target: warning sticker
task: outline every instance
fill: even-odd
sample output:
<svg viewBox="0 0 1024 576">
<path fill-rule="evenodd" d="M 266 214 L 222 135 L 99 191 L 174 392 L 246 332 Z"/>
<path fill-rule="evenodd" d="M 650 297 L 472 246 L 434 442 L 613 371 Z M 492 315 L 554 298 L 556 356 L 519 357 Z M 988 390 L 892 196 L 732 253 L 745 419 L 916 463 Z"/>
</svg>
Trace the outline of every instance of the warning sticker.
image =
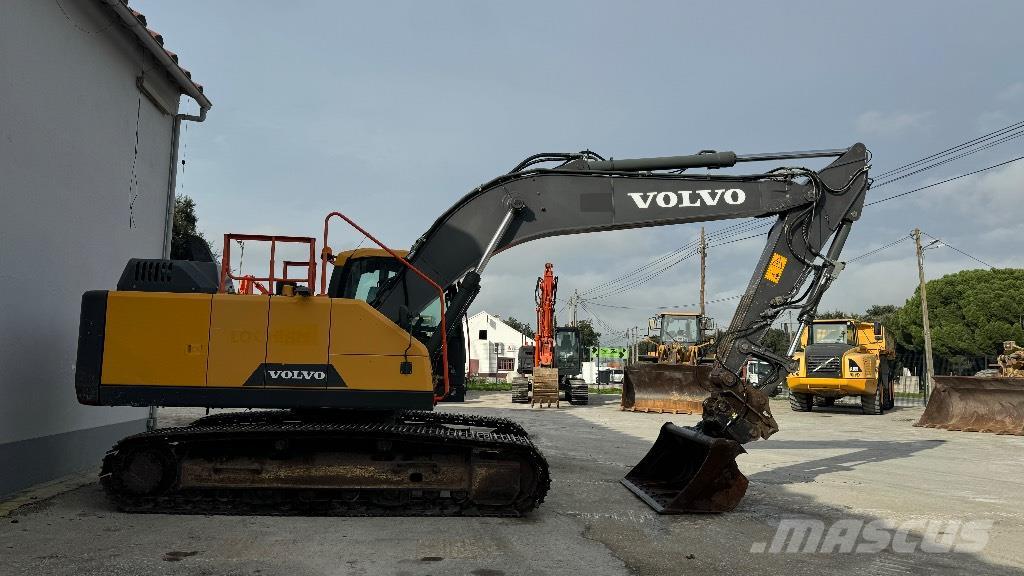
<svg viewBox="0 0 1024 576">
<path fill-rule="evenodd" d="M 772 257 L 764 275 L 765 279 L 773 283 L 778 284 L 788 261 L 786 257 L 777 253 L 773 253 Z"/>
</svg>

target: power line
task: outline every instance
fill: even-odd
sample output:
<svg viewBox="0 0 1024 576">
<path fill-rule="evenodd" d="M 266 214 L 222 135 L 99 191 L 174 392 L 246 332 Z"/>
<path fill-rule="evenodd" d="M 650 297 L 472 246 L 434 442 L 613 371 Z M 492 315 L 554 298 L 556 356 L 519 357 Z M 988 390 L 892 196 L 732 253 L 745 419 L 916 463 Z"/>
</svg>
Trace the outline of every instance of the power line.
<svg viewBox="0 0 1024 576">
<path fill-rule="evenodd" d="M 1024 121 L 1020 121 L 973 139 L 967 141 L 937 153 L 935 153 L 915 161 L 885 172 L 878 174 L 876 178 L 887 178 L 901 172 L 940 157 L 951 154 L 999 136 L 1011 131 L 1024 127 Z"/>
<path fill-rule="evenodd" d="M 940 166 L 993 147 L 1005 142 L 1024 136 L 1024 129 L 1003 138 L 960 154 L 946 158 L 918 169 L 896 176 L 877 184 L 872 184 L 872 189 L 877 188 L 933 168 Z"/>
<path fill-rule="evenodd" d="M 638 307 L 600 303 L 594 302 L 587 302 L 592 305 L 610 308 L 632 310 L 661 310 L 680 309 L 691 308 L 699 305 L 699 303 L 693 303 L 654 307 Z M 713 304 L 742 298 L 743 294 L 735 295 L 706 301 L 705 304 Z"/>
<path fill-rule="evenodd" d="M 994 269 L 994 266 L 966 252 L 951 245 L 945 241 L 930 235 L 924 232 L 920 232 L 925 236 L 927 236 L 938 242 L 939 242 L 948 247 L 959 253 L 988 267 Z"/>
<path fill-rule="evenodd" d="M 898 245 L 907 240 L 911 239 L 913 237 L 908 234 L 894 241 L 880 247 L 867 252 L 855 257 L 846 260 L 845 262 L 848 264 L 878 253 Z"/>
<path fill-rule="evenodd" d="M 1015 162 L 1024 159 L 1024 155 L 1019 157 L 970 172 L 953 177 L 934 183 L 911 190 L 874 201 L 865 204 L 865 206 L 871 206 L 897 198 L 901 197 L 930 188 L 946 183 L 983 172 Z"/>
</svg>

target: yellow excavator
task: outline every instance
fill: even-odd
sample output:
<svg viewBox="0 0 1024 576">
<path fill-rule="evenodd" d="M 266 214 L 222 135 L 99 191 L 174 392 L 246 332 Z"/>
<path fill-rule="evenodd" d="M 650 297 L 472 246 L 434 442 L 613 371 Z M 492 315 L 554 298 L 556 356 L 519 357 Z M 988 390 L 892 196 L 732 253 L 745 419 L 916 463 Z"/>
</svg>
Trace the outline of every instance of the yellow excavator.
<svg viewBox="0 0 1024 576">
<path fill-rule="evenodd" d="M 506 419 L 432 411 L 464 378 L 462 318 L 480 289 L 480 278 L 493 255 L 528 241 L 552 236 L 735 218 L 777 217 L 731 324 L 716 344 L 715 364 L 690 366 L 694 381 L 707 390 L 700 423 L 690 428 L 666 424 L 652 449 L 621 482 L 659 513 L 731 511 L 746 492 L 747 481 L 734 462 L 744 444 L 778 431 L 765 394 L 739 377 L 749 356 L 791 371 L 794 362 L 760 346 L 767 329 L 783 310 L 797 309 L 801 323 L 810 323 L 820 298 L 843 266 L 838 258 L 854 222 L 859 219 L 868 185 L 868 151 L 860 143 L 846 149 L 740 155 L 728 151 L 653 158 L 607 160 L 592 152 L 536 155 L 473 190 L 447 209 L 404 255 L 389 248 L 342 213 L 328 214 L 320 253 L 313 238 L 226 235 L 220 270 L 212 261 L 132 259 L 114 289 L 85 292 L 82 299 L 75 388 L 83 404 L 267 409 L 209 415 L 183 427 L 158 429 L 124 438 L 111 449 L 102 463 L 101 484 L 116 506 L 124 511 L 211 514 L 446 515 L 521 516 L 541 504 L 551 484 L 547 463 L 521 426 Z M 234 290 L 229 243 L 242 237 L 271 242 L 268 276 L 245 278 L 248 290 Z M 326 245 L 329 219 L 341 218 L 387 254 L 368 278 L 356 266 L 372 268 L 370 259 L 335 253 Z M 809 159 L 834 158 L 821 170 L 781 166 L 770 171 L 724 176 L 713 170 L 743 163 Z M 299 278 L 276 273 L 275 246 L 295 241 L 309 251 L 309 259 L 283 263 L 305 271 Z M 318 257 L 321 289 L 314 295 Z"/>
</svg>

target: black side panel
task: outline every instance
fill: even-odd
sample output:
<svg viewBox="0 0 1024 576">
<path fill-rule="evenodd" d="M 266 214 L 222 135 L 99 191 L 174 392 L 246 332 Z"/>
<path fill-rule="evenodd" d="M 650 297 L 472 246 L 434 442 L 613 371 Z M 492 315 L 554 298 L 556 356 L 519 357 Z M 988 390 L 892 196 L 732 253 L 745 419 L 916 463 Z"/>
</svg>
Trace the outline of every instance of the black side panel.
<svg viewBox="0 0 1024 576">
<path fill-rule="evenodd" d="M 100 388 L 100 400 L 103 406 L 166 406 L 185 407 L 189 406 L 232 408 L 336 408 L 397 410 L 404 409 L 429 410 L 433 408 L 433 392 L 354 390 L 350 389 L 330 390 L 307 390 L 290 388 L 219 388 L 115 385 Z"/>
<path fill-rule="evenodd" d="M 535 346 L 526 345 L 519 348 L 518 357 L 518 367 L 517 372 L 524 375 L 533 373 L 535 352 Z"/>
<path fill-rule="evenodd" d="M 182 260 L 152 259 L 133 259 L 129 260 L 117 285 L 117 290 L 126 291 L 189 293 L 217 293 L 219 285 L 219 278 L 216 264 L 212 262 L 201 262 Z"/>
<path fill-rule="evenodd" d="M 105 328 L 105 320 L 108 291 L 88 291 L 83 294 L 81 308 L 75 376 L 75 387 L 78 400 L 82 405 L 99 405 L 99 392 L 103 355 Z"/>
</svg>

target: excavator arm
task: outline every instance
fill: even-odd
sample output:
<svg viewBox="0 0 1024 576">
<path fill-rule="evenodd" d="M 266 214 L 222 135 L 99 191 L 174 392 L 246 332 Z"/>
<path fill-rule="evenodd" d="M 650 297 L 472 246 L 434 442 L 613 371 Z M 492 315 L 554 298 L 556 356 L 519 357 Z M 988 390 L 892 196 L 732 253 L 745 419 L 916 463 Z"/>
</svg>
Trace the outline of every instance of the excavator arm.
<svg viewBox="0 0 1024 576">
<path fill-rule="evenodd" d="M 745 491 L 748 482 L 735 465 L 735 457 L 744 451 L 741 444 L 772 435 L 779 428 L 769 409 L 767 394 L 739 377 L 748 356 L 769 362 L 777 375 L 793 371 L 791 355 L 781 356 L 760 345 L 767 331 L 783 311 L 796 309 L 802 327 L 812 322 L 819 300 L 845 265 L 838 259 L 854 222 L 859 219 L 868 185 L 869 151 L 859 143 L 846 149 L 739 156 L 729 152 L 627 160 L 605 160 L 592 153 L 535 156 L 527 159 L 514 170 L 473 190 L 445 212 L 411 249 L 407 260 L 445 287 L 450 334 L 479 291 L 481 275 L 492 255 L 529 241 L 552 236 L 752 217 L 777 217 L 729 327 L 718 340 L 715 365 L 689 367 L 693 374 L 683 375 L 707 391 L 699 425 L 689 429 L 667 423 L 650 453 L 624 478 L 623 483 L 659 512 L 713 512 L 733 509 Z M 397 322 L 419 313 L 438 297 L 428 284 L 412 274 L 401 273 L 381 291 L 372 305 Z M 743 162 L 782 161 L 834 156 L 835 160 L 822 170 L 787 167 L 741 176 L 724 176 L 710 171 Z M 440 373 L 440 330 L 435 330 L 426 347 L 434 357 L 435 373 Z M 556 168 L 533 168 L 538 162 L 561 161 Z M 778 379 L 770 376 L 761 387 L 773 386 Z M 703 175 L 685 172 L 695 168 L 709 169 Z"/>
<path fill-rule="evenodd" d="M 741 218 L 778 216 L 729 327 L 717 344 L 717 361 L 709 377 L 713 400 L 704 404 L 704 433 L 744 442 L 769 436 L 777 430 L 764 394 L 741 381 L 739 373 L 748 356 L 760 358 L 787 373 L 792 359 L 774 354 L 759 344 L 773 322 L 784 310 L 797 309 L 802 325 L 811 321 L 820 298 L 842 268 L 839 256 L 854 221 L 859 218 L 868 184 L 869 151 L 860 143 L 847 149 L 739 156 L 729 152 L 628 160 L 604 160 L 591 153 L 534 156 L 510 172 L 475 189 L 446 211 L 413 246 L 407 260 L 447 289 L 448 318 L 454 323 L 468 307 L 479 290 L 480 275 L 493 255 L 525 242 L 552 236 Z M 436 297 L 436 290 L 416 276 L 402 272 L 380 292 L 373 306 L 397 322 L 425 309 Z M 717 169 L 743 162 L 792 160 L 815 157 L 837 157 L 830 165 L 816 172 L 802 168 L 784 168 L 748 175 L 689 174 L 683 170 L 699 168 Z M 563 161 L 557 168 L 532 168 L 530 163 L 552 159 Z M 439 330 L 427 347 L 436 354 L 440 347 Z"/>
</svg>

